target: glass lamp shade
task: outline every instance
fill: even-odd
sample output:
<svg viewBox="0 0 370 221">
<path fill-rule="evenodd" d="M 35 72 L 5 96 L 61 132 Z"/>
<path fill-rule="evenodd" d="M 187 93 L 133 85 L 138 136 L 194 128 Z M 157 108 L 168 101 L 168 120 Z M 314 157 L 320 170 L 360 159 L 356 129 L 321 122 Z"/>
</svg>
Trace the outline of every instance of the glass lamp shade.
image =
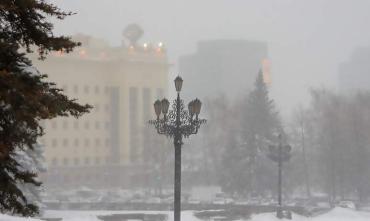
<svg viewBox="0 0 370 221">
<path fill-rule="evenodd" d="M 290 153 L 292 148 L 290 145 L 284 145 L 286 146 L 282 146 L 284 147 L 282 148 L 284 153 Z"/>
<path fill-rule="evenodd" d="M 161 101 L 161 106 L 162 112 L 163 114 L 167 114 L 169 108 L 169 104 L 170 104 L 168 100 L 165 98 Z"/>
<path fill-rule="evenodd" d="M 191 116 L 194 115 L 194 101 L 190 101 L 188 105 L 188 109 L 189 113 Z"/>
<path fill-rule="evenodd" d="M 177 76 L 174 81 L 175 83 L 175 87 L 177 92 L 180 92 L 181 90 L 183 81 L 181 77 L 179 76 Z"/>
<path fill-rule="evenodd" d="M 200 112 L 202 103 L 201 102 L 199 99 L 195 99 L 193 102 L 193 106 L 194 112 L 197 116 Z"/>
<path fill-rule="evenodd" d="M 159 117 L 160 114 L 162 109 L 162 105 L 160 100 L 156 100 L 154 103 L 154 108 L 156 116 Z"/>
</svg>

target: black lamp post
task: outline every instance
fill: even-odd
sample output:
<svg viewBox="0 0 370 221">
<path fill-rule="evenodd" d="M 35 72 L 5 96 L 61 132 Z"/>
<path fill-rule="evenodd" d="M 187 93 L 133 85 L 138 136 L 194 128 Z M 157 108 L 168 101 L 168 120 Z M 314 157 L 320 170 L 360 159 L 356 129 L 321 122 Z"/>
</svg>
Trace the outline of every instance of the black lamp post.
<svg viewBox="0 0 370 221">
<path fill-rule="evenodd" d="M 284 216 L 282 208 L 282 164 L 290 159 L 291 155 L 290 153 L 291 149 L 291 145 L 282 145 L 282 136 L 280 133 L 278 137 L 279 141 L 278 145 L 270 145 L 269 148 L 269 155 L 268 153 L 269 158 L 278 164 L 278 203 L 277 214 L 277 218 L 284 218 Z M 288 218 L 290 217 L 285 217 Z"/>
<path fill-rule="evenodd" d="M 183 81 L 181 77 L 177 76 L 175 80 L 175 86 L 177 93 L 177 98 L 172 105 L 172 110 L 169 110 L 170 102 L 166 99 L 155 101 L 154 108 L 156 116 L 156 120 L 149 121 L 149 123 L 154 125 L 157 130 L 158 134 L 163 134 L 168 137 L 173 138 L 175 151 L 174 198 L 174 221 L 180 221 L 181 205 L 181 154 L 182 138 L 186 138 L 193 134 L 197 134 L 200 125 L 206 122 L 206 120 L 198 118 L 201 108 L 201 104 L 200 100 L 196 99 L 188 103 L 188 110 L 185 110 L 184 103 L 180 98 L 180 93 Z M 160 117 L 162 112 L 163 118 Z"/>
</svg>

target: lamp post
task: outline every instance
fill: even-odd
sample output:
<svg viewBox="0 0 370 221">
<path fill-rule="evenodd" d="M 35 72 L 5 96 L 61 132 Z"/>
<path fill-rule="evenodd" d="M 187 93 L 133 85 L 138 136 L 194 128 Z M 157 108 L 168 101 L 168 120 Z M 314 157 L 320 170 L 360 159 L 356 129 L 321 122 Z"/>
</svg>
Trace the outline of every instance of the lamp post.
<svg viewBox="0 0 370 221">
<path fill-rule="evenodd" d="M 201 104 L 200 100 L 196 99 L 188 103 L 188 110 L 185 110 L 184 102 L 180 97 L 180 93 L 183 81 L 181 77 L 179 76 L 174 80 L 177 93 L 177 98 L 172 105 L 172 110 L 169 110 L 170 102 L 165 98 L 162 100 L 155 101 L 154 106 L 156 117 L 156 119 L 148 122 L 153 125 L 154 125 L 158 133 L 173 139 L 175 151 L 174 186 L 174 221 L 180 221 L 181 217 L 180 215 L 181 211 L 181 153 L 182 139 L 187 138 L 191 135 L 197 133 L 200 125 L 206 122 L 206 120 L 198 118 L 201 108 Z M 163 116 L 161 119 L 161 113 Z"/>
<path fill-rule="evenodd" d="M 284 218 L 284 215 L 282 209 L 282 164 L 290 159 L 291 155 L 290 153 L 291 149 L 291 145 L 282 145 L 282 136 L 280 133 L 278 136 L 278 145 L 270 145 L 269 148 L 269 152 L 268 154 L 269 158 L 278 164 L 278 202 L 277 215 L 276 213 L 277 218 Z M 285 217 L 288 218 L 290 217 Z"/>
</svg>

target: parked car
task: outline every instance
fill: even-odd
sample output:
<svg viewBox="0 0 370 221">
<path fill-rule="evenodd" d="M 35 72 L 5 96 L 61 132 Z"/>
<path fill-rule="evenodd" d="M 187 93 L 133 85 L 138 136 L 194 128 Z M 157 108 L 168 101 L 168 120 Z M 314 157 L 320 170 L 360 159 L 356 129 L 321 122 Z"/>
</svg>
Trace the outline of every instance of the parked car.
<svg viewBox="0 0 370 221">
<path fill-rule="evenodd" d="M 339 207 L 345 208 L 356 209 L 355 203 L 351 201 L 340 201 L 338 204 Z"/>
<path fill-rule="evenodd" d="M 226 204 L 233 204 L 234 202 L 235 201 L 231 198 L 226 198 L 228 197 L 224 198 L 218 197 L 214 200 L 213 199 L 213 204 L 223 204 L 221 205 Z"/>
</svg>

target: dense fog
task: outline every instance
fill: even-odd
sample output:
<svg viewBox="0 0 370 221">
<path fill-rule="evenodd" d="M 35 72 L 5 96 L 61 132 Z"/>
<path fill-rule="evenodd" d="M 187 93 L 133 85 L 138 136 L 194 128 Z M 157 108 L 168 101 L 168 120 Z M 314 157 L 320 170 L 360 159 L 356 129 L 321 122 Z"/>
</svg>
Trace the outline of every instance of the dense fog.
<svg viewBox="0 0 370 221">
<path fill-rule="evenodd" d="M 17 46 L 9 52 L 25 53 L 32 63 L 26 60 L 8 63 L 17 66 L 14 70 L 4 68 L 9 54 L 1 44 L 0 76 L 3 89 L 0 93 L 0 112 L 11 116 L 19 110 L 41 114 L 28 123 L 18 114 L 21 131 L 34 137 L 14 144 L 13 152 L 0 152 L 0 157 L 10 155 L 18 168 L 32 168 L 32 176 L 38 175 L 43 184 L 35 190 L 25 182 L 18 189 L 31 192 L 23 198 L 35 203 L 52 218 L 65 217 L 61 210 L 106 210 L 145 211 L 138 216 L 126 217 L 121 220 L 166 220 L 174 209 L 174 221 L 180 221 L 180 210 L 188 220 L 251 220 L 251 214 L 269 213 L 276 210 L 278 216 L 291 217 L 291 211 L 302 216 L 318 216 L 331 213 L 330 219 L 348 211 L 368 217 L 370 205 L 370 96 L 370 1 L 325 0 L 321 1 L 287 0 L 238 0 L 234 1 L 218 0 L 159 0 L 155 1 L 133 0 L 82 0 L 66 1 L 48 0 L 43 2 L 51 3 L 72 14 L 43 13 L 54 26 L 39 26 L 51 36 L 67 36 L 79 44 L 70 43 L 68 39 L 48 41 L 40 33 L 38 40 L 48 42 L 46 47 L 37 41 L 15 40 Z M 24 30 L 4 19 L 24 18 L 2 12 L 13 8 L 0 3 L 1 43 L 18 38 Z M 19 71 L 46 83 L 40 91 L 27 86 L 20 86 L 13 90 L 5 89 L 18 81 L 5 84 L 5 74 Z M 0 149 L 6 146 L 6 141 L 11 135 L 3 133 L 6 128 L 13 132 L 18 130 L 9 126 L 16 121 L 0 119 Z M 36 100 L 44 95 L 50 96 L 36 104 L 34 109 L 18 108 L 19 103 Z M 148 211 L 166 211 L 146 219 Z M 94 214 L 102 220 L 110 220 L 109 214 Z M 14 100 L 10 99 L 18 89 L 21 95 Z M 15 29 L 14 37 L 5 31 Z M 338 206 L 349 210 L 335 210 Z M 0 213 L 4 207 L 0 202 Z M 31 27 L 35 24 L 24 22 Z M 33 147 L 26 151 L 23 147 Z"/>
<path fill-rule="evenodd" d="M 268 54 L 272 64 L 272 78 L 274 83 L 271 88 L 273 98 L 275 98 L 283 113 L 289 113 L 298 104 L 306 104 L 309 97 L 308 89 L 313 86 L 326 86 L 331 88 L 338 89 L 338 68 L 341 63 L 348 61 L 357 48 L 368 47 L 370 31 L 365 28 L 369 20 L 368 8 L 370 3 L 366 0 L 354 1 L 337 0 L 315 1 L 301 1 L 287 0 L 278 2 L 273 0 L 253 1 L 235 1 L 231 2 L 219 0 L 215 1 L 208 0 L 202 1 L 180 1 L 162 0 L 153 2 L 143 1 L 106 1 L 103 7 L 99 1 L 55 1 L 61 7 L 76 12 L 77 14 L 56 25 L 56 32 L 72 34 L 81 32 L 106 39 L 112 44 L 117 45 L 121 43 L 121 34 L 124 27 L 131 23 L 138 23 L 145 29 L 145 34 L 142 41 L 162 41 L 167 45 L 170 61 L 173 65 L 170 72 L 174 76 L 178 75 L 178 57 L 195 52 L 197 41 L 216 39 L 238 39 L 267 42 L 268 48 Z M 196 82 L 188 82 L 189 85 Z M 242 87 L 239 93 L 243 93 Z"/>
<path fill-rule="evenodd" d="M 249 197 L 256 196 L 272 197 L 275 193 L 276 165 L 269 160 L 266 154 L 269 144 L 276 141 L 277 134 L 284 133 L 284 141 L 293 147 L 291 160 L 287 165 L 286 195 L 309 197 L 312 193 L 327 194 L 331 197 L 356 198 L 368 194 L 369 174 L 365 168 L 369 166 L 369 108 L 367 104 L 370 98 L 367 92 L 370 82 L 368 61 L 370 57 L 369 38 L 370 31 L 365 28 L 370 18 L 368 11 L 370 3 L 366 1 L 322 1 L 318 2 L 304 1 L 234 1 L 151 1 L 107 1 L 102 5 L 100 1 L 55 2 L 63 8 L 77 13 L 63 22 L 56 23 L 56 32 L 73 35 L 82 34 L 103 39 L 112 46 L 119 46 L 123 40 L 122 34 L 125 27 L 130 24 L 137 24 L 145 31 L 138 43 L 153 42 L 164 42 L 169 60 L 168 93 L 173 98 L 173 78 L 179 74 L 184 78 L 183 96 L 187 99 L 198 97 L 203 101 L 203 115 L 209 120 L 198 136 L 185 141 L 184 187 L 189 188 L 193 185 L 221 186 L 224 191 L 230 189 L 228 194 L 242 193 Z M 271 104 L 267 107 L 251 107 L 253 92 L 257 90 L 255 83 L 259 71 L 263 72 Z M 168 152 L 168 160 L 173 160 L 169 141 L 168 147 L 155 149 L 150 152 Z M 163 181 L 168 186 L 171 181 L 171 169 L 166 168 Z M 159 159 L 154 158 L 152 166 L 157 166 Z M 149 128 L 147 133 L 155 137 L 155 133 Z M 151 156 L 164 157 L 158 153 Z"/>
</svg>

